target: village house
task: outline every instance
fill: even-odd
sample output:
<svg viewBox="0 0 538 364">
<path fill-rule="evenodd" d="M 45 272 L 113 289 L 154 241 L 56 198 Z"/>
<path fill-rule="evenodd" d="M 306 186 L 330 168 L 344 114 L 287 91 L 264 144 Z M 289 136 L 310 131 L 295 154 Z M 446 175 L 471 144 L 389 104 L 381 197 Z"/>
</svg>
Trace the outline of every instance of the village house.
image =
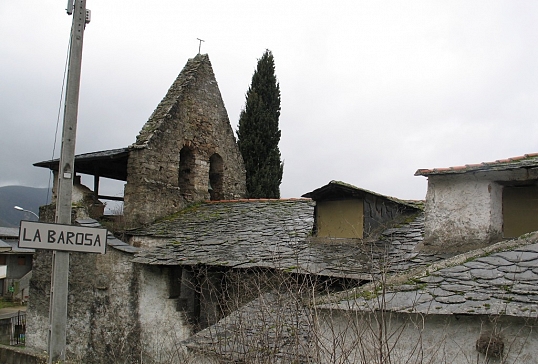
<svg viewBox="0 0 538 364">
<path fill-rule="evenodd" d="M 426 198 L 425 248 L 440 247 L 457 251 L 469 250 L 473 247 L 480 247 L 505 238 L 513 238 L 538 229 L 538 215 L 532 212 L 538 209 L 538 153 L 491 162 L 446 168 L 420 169 L 414 175 L 428 177 L 428 190 Z"/>
<path fill-rule="evenodd" d="M 0 227 L 0 295 L 7 298 L 17 300 L 24 303 L 29 299 L 29 283 L 32 273 L 32 264 L 34 249 L 18 248 L 19 232 L 19 228 Z"/>
<path fill-rule="evenodd" d="M 424 244 L 417 247 L 419 254 L 425 251 L 461 252 L 448 259 L 436 262 L 426 268 L 413 269 L 399 276 L 388 276 L 382 284 L 368 284 L 329 298 L 318 307 L 320 313 L 320 340 L 337 350 L 326 353 L 328 363 L 338 355 L 340 362 L 373 362 L 382 357 L 393 362 L 406 358 L 413 362 L 466 363 L 474 362 L 531 363 L 536 361 L 538 302 L 538 237 L 536 221 L 536 171 L 538 167 L 538 154 L 527 155 L 486 163 L 447 168 L 417 170 L 416 175 L 428 176 L 428 190 L 425 209 Z M 345 338 L 338 346 L 333 345 L 335 338 Z M 387 337 L 384 349 L 378 338 Z"/>
<path fill-rule="evenodd" d="M 75 173 L 94 175 L 94 191 L 77 184 L 73 221 L 87 227 L 119 222 L 100 218 L 102 207 L 98 190 L 100 177 L 125 181 L 123 228 L 120 235 L 109 234 L 106 255 L 71 253 L 68 316 L 67 357 L 81 362 L 208 363 L 231 362 L 258 363 L 329 363 L 382 362 L 388 355 L 418 358 L 413 362 L 462 362 L 470 358 L 508 358 L 513 362 L 526 362 L 536 341 L 531 329 L 536 315 L 534 288 L 535 235 L 508 240 L 537 229 L 533 222 L 519 222 L 535 206 L 527 199 L 534 194 L 533 170 L 538 167 L 538 155 L 461 168 L 420 170 L 416 174 L 429 177 L 427 201 L 403 201 L 334 180 L 298 199 L 245 200 L 245 171 L 208 56 L 200 54 L 189 61 L 130 147 L 80 155 L 75 157 Z M 35 258 L 26 338 L 28 347 L 46 351 L 50 286 L 50 252 L 38 251 Z M 41 220 L 52 221 L 53 205 L 41 208 Z M 35 165 L 58 171 L 58 160 L 40 162 Z"/>
</svg>

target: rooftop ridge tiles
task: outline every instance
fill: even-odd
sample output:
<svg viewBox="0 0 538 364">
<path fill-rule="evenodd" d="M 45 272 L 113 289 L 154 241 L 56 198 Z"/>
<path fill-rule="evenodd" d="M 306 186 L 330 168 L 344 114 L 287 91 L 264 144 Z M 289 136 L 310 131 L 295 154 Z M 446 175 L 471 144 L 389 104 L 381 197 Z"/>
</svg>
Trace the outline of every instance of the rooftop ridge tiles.
<svg viewBox="0 0 538 364">
<path fill-rule="evenodd" d="M 493 167 L 504 164 L 516 163 L 527 159 L 534 158 L 538 157 L 538 152 L 534 153 L 528 153 L 523 155 L 501 159 L 489 162 L 484 162 L 473 164 L 469 164 L 457 166 L 447 167 L 443 167 L 428 169 L 419 169 L 415 172 L 414 176 L 426 176 L 432 174 L 441 174 L 453 172 L 456 173 L 464 173 L 468 171 L 479 170 L 477 169 L 484 168 Z"/>
</svg>

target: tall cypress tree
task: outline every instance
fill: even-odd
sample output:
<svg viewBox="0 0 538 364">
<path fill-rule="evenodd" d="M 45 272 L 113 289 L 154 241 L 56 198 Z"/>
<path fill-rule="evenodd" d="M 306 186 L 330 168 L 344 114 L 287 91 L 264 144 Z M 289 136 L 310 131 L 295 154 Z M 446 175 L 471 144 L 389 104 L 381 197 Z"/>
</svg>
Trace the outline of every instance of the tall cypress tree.
<svg viewBox="0 0 538 364">
<path fill-rule="evenodd" d="M 271 51 L 266 50 L 263 55 L 258 61 L 257 68 L 252 77 L 251 85 L 247 92 L 245 106 L 241 113 L 237 132 L 239 148 L 245 162 L 247 191 L 249 198 L 280 198 L 280 193 L 279 187 L 282 179 L 283 169 L 280 152 L 278 145 L 281 135 L 279 128 L 280 104 L 280 89 L 275 73 L 274 59 Z"/>
</svg>

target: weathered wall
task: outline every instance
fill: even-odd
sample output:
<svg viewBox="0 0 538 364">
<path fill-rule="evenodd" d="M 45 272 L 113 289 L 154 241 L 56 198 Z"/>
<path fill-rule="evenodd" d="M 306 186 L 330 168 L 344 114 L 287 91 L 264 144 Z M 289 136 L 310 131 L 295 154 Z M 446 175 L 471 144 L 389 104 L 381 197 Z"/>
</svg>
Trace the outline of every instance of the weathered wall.
<svg viewBox="0 0 538 364">
<path fill-rule="evenodd" d="M 7 272 L 7 279 L 11 284 L 10 279 L 19 279 L 32 270 L 32 254 L 26 254 L 6 254 L 6 263 L 8 267 Z"/>
<path fill-rule="evenodd" d="M 10 346 L 0 345 L 0 363 L 19 364 L 43 364 L 47 363 L 47 358 L 42 351 L 35 350 L 25 347 L 16 347 Z"/>
<path fill-rule="evenodd" d="M 85 208 L 84 213 L 91 218 L 100 218 L 104 213 L 105 204 L 98 200 L 94 200 L 94 192 L 81 183 L 81 176 L 76 175 L 73 181 L 72 200 L 72 205 Z M 53 171 L 53 183 L 51 203 L 49 206 L 55 206 L 56 204 L 58 184 L 58 171 Z M 51 218 L 46 218 L 45 221 L 54 221 L 54 216 Z M 44 220 L 42 214 L 40 207 L 40 214 L 42 222 Z"/>
<path fill-rule="evenodd" d="M 459 251 L 464 251 L 479 247 L 502 239 L 502 186 L 494 181 L 489 175 L 477 174 L 466 175 L 430 176 L 428 180 L 428 190 L 426 198 L 425 217 L 425 236 L 424 245 L 426 249 L 437 249 Z"/>
<path fill-rule="evenodd" d="M 153 266 L 140 266 L 139 273 L 139 305 L 140 339 L 143 344 L 144 362 L 169 363 L 179 362 L 184 352 L 184 348 L 179 343 L 191 335 L 191 328 L 182 312 L 177 309 L 177 297 L 171 297 L 171 284 L 170 268 Z"/>
<path fill-rule="evenodd" d="M 313 349 L 318 351 L 322 359 L 321 363 L 378 363 L 381 356 L 380 344 L 384 344 L 384 362 L 399 363 L 430 363 L 449 364 L 487 363 L 501 363 L 499 359 L 486 360 L 484 355 L 476 351 L 476 343 L 482 334 L 495 331 L 501 333 L 504 349 L 504 364 L 519 363 L 535 363 L 538 352 L 538 334 L 536 330 L 536 319 L 531 319 L 508 317 L 490 317 L 478 315 L 426 315 L 390 313 L 378 314 L 359 312 L 335 310 L 331 312 L 323 310 L 319 316 L 318 342 Z M 382 328 L 384 333 L 379 340 L 381 331 L 380 322 L 387 323 Z M 391 349 L 390 360 L 387 348 Z"/>
<path fill-rule="evenodd" d="M 169 239 L 163 238 L 145 236 L 141 236 L 135 235 L 136 236 L 131 236 L 129 240 L 129 244 L 136 247 L 145 248 L 153 248 L 161 245 L 164 244 L 169 241 Z"/>
<path fill-rule="evenodd" d="M 381 230 L 385 229 L 399 217 L 405 214 L 416 213 L 417 210 L 413 210 L 379 196 L 369 194 L 365 194 L 364 198 L 364 236 L 366 237 Z"/>
<path fill-rule="evenodd" d="M 428 176 L 428 190 L 426 198 L 425 217 L 425 249 L 440 250 L 464 251 L 476 248 L 503 239 L 503 190 L 505 186 L 511 187 L 515 186 L 534 185 L 538 180 L 538 168 L 521 168 L 512 170 L 494 170 L 460 174 L 433 174 Z"/>
<path fill-rule="evenodd" d="M 124 215 L 128 226 L 135 226 L 152 222 L 156 219 L 179 210 L 191 202 L 210 199 L 209 186 L 210 177 L 213 190 L 219 190 L 211 197 L 221 199 L 233 199 L 245 196 L 246 187 L 244 166 L 208 56 L 198 55 L 189 61 L 141 131 L 130 151 L 127 182 L 124 195 L 125 200 Z"/>
<path fill-rule="evenodd" d="M 67 357 L 87 363 L 101 363 L 106 358 L 121 358 L 122 362 L 136 362 L 137 355 L 140 351 L 139 330 L 137 318 L 138 305 L 137 288 L 137 275 L 130 260 L 132 256 L 109 247 L 105 255 L 70 253 L 70 261 L 67 334 Z M 28 346 L 42 350 L 47 350 L 47 334 L 49 311 L 51 264 L 52 253 L 45 251 L 38 251 L 34 260 L 33 276 L 30 286 L 31 298 L 27 313 L 27 327 L 26 342 Z"/>
</svg>

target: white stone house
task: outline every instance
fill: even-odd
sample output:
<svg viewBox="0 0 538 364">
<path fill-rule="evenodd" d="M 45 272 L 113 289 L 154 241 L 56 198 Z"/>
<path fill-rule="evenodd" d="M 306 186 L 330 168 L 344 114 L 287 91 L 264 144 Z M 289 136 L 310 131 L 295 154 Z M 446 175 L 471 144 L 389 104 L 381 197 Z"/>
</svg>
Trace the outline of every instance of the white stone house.
<svg viewBox="0 0 538 364">
<path fill-rule="evenodd" d="M 322 352 L 323 362 L 354 363 L 402 362 L 430 363 L 536 363 L 538 336 L 536 330 L 538 323 L 538 233 L 523 238 L 495 244 L 487 248 L 466 253 L 434 264 L 425 269 L 410 272 L 398 277 L 386 277 L 386 281 L 367 285 L 327 298 L 325 302 L 316 307 L 319 327 L 318 338 Z"/>
<path fill-rule="evenodd" d="M 420 169 L 414 175 L 428 177 L 428 190 L 426 198 L 425 248 L 464 251 L 487 245 L 505 238 L 512 238 L 528 232 L 538 230 L 538 168 L 538 153 L 536 153 L 497 161 L 446 168 Z"/>
<path fill-rule="evenodd" d="M 418 170 L 416 174 L 429 176 L 424 227 L 424 243 L 416 246 L 418 255 L 435 252 L 444 252 L 452 256 L 422 268 L 414 267 L 401 274 L 379 276 L 370 283 L 347 291 L 325 297 L 323 302 L 316 306 L 319 327 L 318 336 L 324 362 L 353 363 L 401 362 L 470 363 L 536 363 L 538 311 L 538 235 L 537 215 L 535 206 L 537 154 L 528 155 L 475 165 L 427 170 Z M 522 237 L 509 239 L 516 235 Z"/>
</svg>

